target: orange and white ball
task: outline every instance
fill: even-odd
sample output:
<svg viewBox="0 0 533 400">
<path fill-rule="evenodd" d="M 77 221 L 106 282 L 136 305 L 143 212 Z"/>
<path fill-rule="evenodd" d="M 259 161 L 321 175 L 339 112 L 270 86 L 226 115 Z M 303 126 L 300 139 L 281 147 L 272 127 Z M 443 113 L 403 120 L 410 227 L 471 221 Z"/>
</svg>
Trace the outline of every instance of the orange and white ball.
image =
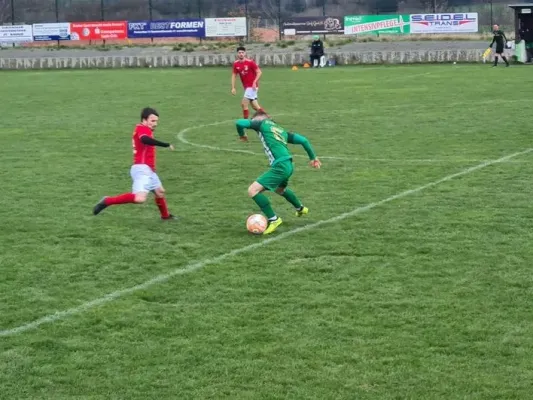
<svg viewBox="0 0 533 400">
<path fill-rule="evenodd" d="M 259 214 L 254 214 L 250 216 L 249 216 L 246 222 L 246 225 L 247 229 L 250 233 L 258 235 L 263 233 L 267 227 L 268 225 L 268 221 L 263 215 Z"/>
</svg>

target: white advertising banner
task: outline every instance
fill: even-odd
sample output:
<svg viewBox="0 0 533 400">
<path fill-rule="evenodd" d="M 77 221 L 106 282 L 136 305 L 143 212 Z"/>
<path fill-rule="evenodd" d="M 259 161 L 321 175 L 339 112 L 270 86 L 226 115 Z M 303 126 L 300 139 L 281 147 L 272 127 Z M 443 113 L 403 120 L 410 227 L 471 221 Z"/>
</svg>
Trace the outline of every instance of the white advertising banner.
<svg viewBox="0 0 533 400">
<path fill-rule="evenodd" d="M 70 23 L 42 23 L 38 24 L 33 24 L 33 36 L 35 41 L 47 41 L 66 40 L 70 40 Z"/>
<path fill-rule="evenodd" d="M 437 14 L 410 14 L 410 33 L 471 33 L 478 32 L 478 13 L 441 13 Z"/>
<path fill-rule="evenodd" d="M 246 18 L 242 17 L 235 18 L 205 18 L 205 31 L 206 37 L 245 37 L 247 34 L 247 29 Z"/>
<path fill-rule="evenodd" d="M 27 42 L 33 42 L 32 25 L 0 25 L 0 42 L 6 43 Z"/>
</svg>

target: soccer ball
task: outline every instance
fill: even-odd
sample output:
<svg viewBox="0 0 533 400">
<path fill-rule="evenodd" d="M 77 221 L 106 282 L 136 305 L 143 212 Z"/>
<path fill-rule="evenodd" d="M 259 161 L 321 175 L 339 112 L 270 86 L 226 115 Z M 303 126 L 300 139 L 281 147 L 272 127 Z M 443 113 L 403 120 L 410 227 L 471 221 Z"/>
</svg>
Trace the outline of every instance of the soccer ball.
<svg viewBox="0 0 533 400">
<path fill-rule="evenodd" d="M 250 216 L 249 216 L 246 222 L 246 226 L 248 231 L 249 232 L 256 235 L 262 234 L 264 232 L 268 225 L 268 221 L 267 220 L 263 215 L 259 214 L 254 214 Z"/>
</svg>

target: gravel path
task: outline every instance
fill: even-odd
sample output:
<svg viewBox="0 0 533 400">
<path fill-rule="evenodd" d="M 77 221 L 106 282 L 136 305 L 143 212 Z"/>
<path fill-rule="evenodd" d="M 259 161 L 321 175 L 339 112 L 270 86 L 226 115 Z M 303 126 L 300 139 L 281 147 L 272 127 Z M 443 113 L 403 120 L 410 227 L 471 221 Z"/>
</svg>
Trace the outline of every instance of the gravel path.
<svg viewBox="0 0 533 400">
<path fill-rule="evenodd" d="M 63 49 L 59 50 L 45 49 L 15 49 L 5 48 L 0 51 L 0 58 L 10 58 L 65 57 L 82 57 L 105 56 L 152 56 L 177 54 L 217 54 L 234 50 L 232 49 L 213 51 L 203 51 L 199 50 L 191 53 L 186 53 L 179 51 L 174 51 L 171 46 L 153 47 L 142 47 L 134 48 L 112 49 L 105 51 L 94 49 Z M 418 41 L 414 42 L 402 41 L 394 42 L 372 42 L 352 43 L 342 46 L 334 47 L 328 51 L 396 51 L 419 50 L 428 50 L 485 49 L 490 42 L 486 41 Z M 266 47 L 263 45 L 248 45 L 248 52 L 253 53 L 264 53 L 271 52 L 282 53 L 302 51 L 303 45 L 295 44 L 297 45 L 285 49 L 274 47 Z"/>
</svg>

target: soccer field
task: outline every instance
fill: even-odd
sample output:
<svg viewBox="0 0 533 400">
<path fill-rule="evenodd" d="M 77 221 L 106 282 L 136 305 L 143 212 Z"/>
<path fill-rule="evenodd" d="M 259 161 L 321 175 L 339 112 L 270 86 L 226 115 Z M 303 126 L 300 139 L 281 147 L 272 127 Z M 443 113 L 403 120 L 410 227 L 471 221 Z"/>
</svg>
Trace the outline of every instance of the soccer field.
<svg viewBox="0 0 533 400">
<path fill-rule="evenodd" d="M 2 170 L 0 280 L 0 399 L 533 399 L 532 208 L 533 145 L 531 131 L 531 67 L 437 66 L 350 67 L 315 70 L 264 69 L 259 101 L 282 126 L 308 136 L 323 164 L 320 170 L 309 168 L 303 148 L 294 145 L 295 171 L 290 184 L 311 212 L 305 218 L 296 218 L 290 205 L 280 196 L 268 194 L 284 224 L 269 238 L 247 234 L 245 217 L 259 211 L 247 194 L 247 186 L 268 167 L 257 136 L 249 131 L 250 143 L 238 142 L 233 120 L 241 117 L 240 96 L 230 96 L 230 69 L 166 69 L 87 71 L 3 72 L 0 84 L 5 113 L 0 132 Z M 161 113 L 156 138 L 176 144 L 176 152 L 158 148 L 158 172 L 167 190 L 170 211 L 180 220 L 162 222 L 152 198 L 145 204 L 110 207 L 95 218 L 91 208 L 104 196 L 130 191 L 131 134 L 144 106 L 153 106 Z"/>
</svg>

